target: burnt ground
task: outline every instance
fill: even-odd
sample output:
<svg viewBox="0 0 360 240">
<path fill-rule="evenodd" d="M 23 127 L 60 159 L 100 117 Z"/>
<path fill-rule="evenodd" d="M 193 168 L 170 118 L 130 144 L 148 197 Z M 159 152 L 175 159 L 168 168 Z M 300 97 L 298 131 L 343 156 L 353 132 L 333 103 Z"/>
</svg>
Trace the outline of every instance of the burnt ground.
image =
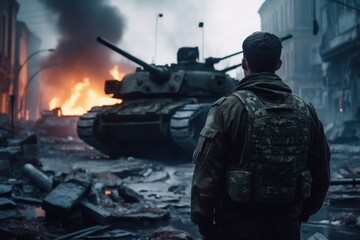
<svg viewBox="0 0 360 240">
<path fill-rule="evenodd" d="M 14 201 L 17 207 L 8 207 L 1 211 L 0 218 L 0 233 L 1 239 L 200 239 L 197 229 L 190 221 L 190 185 L 194 166 L 189 158 L 181 162 L 168 159 L 153 161 L 129 157 L 112 160 L 85 144 L 81 140 L 72 137 L 64 138 L 42 137 L 38 140 L 39 154 L 39 163 L 34 165 L 53 180 L 53 189 L 48 191 L 39 188 L 39 184 L 21 175 L 6 177 L 2 178 L 2 186 L 12 186 L 12 195 L 16 198 L 7 198 Z M 360 239 L 360 213 L 359 202 L 360 196 L 359 185 L 339 185 L 331 187 L 326 201 L 321 210 L 302 226 L 302 239 L 344 239 L 349 240 Z M 332 154 L 331 165 L 333 178 L 342 179 L 360 177 L 360 144 L 335 145 L 331 145 Z M 54 188 L 70 179 L 75 192 L 83 186 L 80 182 L 91 182 L 81 199 L 68 209 L 55 208 L 52 200 L 48 200 L 49 204 L 44 205 L 43 200 L 49 198 Z"/>
</svg>

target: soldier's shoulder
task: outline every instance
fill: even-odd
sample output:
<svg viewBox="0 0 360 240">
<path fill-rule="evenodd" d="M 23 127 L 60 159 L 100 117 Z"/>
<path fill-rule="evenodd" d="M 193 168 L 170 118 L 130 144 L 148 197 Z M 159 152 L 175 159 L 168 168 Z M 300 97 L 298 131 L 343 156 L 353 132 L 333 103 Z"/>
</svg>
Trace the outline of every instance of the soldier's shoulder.
<svg viewBox="0 0 360 240">
<path fill-rule="evenodd" d="M 226 99 L 228 97 L 225 96 L 220 98 L 211 105 L 213 106 L 218 106 L 222 105 L 222 104 Z"/>
<path fill-rule="evenodd" d="M 230 105 L 238 102 L 237 98 L 232 94 L 222 97 L 213 103 L 213 106 L 221 106 Z"/>
</svg>

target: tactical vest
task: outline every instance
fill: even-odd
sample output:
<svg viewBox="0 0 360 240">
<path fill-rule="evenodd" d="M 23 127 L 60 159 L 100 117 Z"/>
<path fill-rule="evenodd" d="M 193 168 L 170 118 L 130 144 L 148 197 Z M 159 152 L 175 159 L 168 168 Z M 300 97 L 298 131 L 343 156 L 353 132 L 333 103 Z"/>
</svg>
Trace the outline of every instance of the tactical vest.
<svg viewBox="0 0 360 240">
<path fill-rule="evenodd" d="M 289 94 L 283 103 L 279 104 L 261 102 L 255 94 L 250 91 L 239 90 L 233 94 L 243 103 L 248 114 L 248 126 L 245 139 L 245 143 L 243 147 L 241 161 L 244 165 L 232 168 L 228 172 L 228 188 L 230 197 L 233 201 L 242 203 L 251 200 L 259 202 L 271 203 L 292 202 L 297 195 L 303 200 L 307 198 L 310 194 L 311 182 L 311 175 L 307 168 L 307 159 L 308 161 L 311 142 L 310 125 L 310 114 L 305 102 L 293 94 Z"/>
</svg>

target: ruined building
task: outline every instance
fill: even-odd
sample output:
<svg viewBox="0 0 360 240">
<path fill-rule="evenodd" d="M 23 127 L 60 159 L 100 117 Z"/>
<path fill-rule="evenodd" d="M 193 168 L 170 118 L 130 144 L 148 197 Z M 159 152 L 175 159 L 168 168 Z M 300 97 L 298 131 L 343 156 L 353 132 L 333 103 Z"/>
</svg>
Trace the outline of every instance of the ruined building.
<svg viewBox="0 0 360 240">
<path fill-rule="evenodd" d="M 317 0 L 326 2 L 322 9 L 322 25 L 324 32 L 320 48 L 321 56 L 325 66 L 324 70 L 324 74 L 328 95 L 329 117 L 340 122 L 351 119 L 360 119 L 360 23 L 360 0 L 344 0 L 335 2 L 322 0 Z"/>
<path fill-rule="evenodd" d="M 325 86 L 322 75 L 322 62 L 318 50 L 321 43 L 321 32 L 317 35 L 313 35 L 313 17 L 314 11 L 313 4 L 313 0 L 304 0 L 300 1 L 294 0 L 266 0 L 258 11 L 261 18 L 261 27 L 262 31 L 272 32 L 280 37 L 292 34 L 292 38 L 283 42 L 283 49 L 282 56 L 283 64 L 281 68 L 277 73 L 293 90 L 297 94 L 309 101 L 314 105 L 318 112 L 321 118 L 326 111 L 326 93 Z M 320 12 L 320 4 L 317 4 L 317 12 Z M 326 119 L 321 120 L 326 121 Z"/>
<path fill-rule="evenodd" d="M 19 4 L 14 0 L 1 0 L 0 3 L 0 114 L 4 114 L 8 115 L 10 112 L 10 95 L 12 95 L 13 91 L 14 72 L 15 56 L 16 19 L 17 13 L 19 9 Z"/>
</svg>

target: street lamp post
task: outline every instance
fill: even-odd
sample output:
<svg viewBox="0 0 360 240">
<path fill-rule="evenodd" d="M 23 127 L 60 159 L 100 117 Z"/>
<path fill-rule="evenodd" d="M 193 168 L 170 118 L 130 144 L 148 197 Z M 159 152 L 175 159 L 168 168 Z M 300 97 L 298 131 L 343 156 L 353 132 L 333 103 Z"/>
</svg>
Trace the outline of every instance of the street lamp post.
<svg viewBox="0 0 360 240">
<path fill-rule="evenodd" d="M 163 15 L 164 14 L 161 13 L 157 14 L 156 18 L 155 29 L 155 43 L 154 56 L 153 63 L 156 64 L 156 60 L 157 48 L 157 43 L 158 27 L 158 19 L 163 17 Z"/>
<path fill-rule="evenodd" d="M 33 74 L 32 75 L 28 80 L 25 85 L 24 90 L 21 97 L 20 104 L 20 112 L 24 111 L 23 112 L 23 116 L 26 116 L 26 97 L 28 88 L 31 82 L 35 79 L 36 75 L 40 73 L 42 71 L 49 68 L 57 66 L 63 64 L 61 63 L 54 63 L 45 66 L 41 68 Z"/>
<path fill-rule="evenodd" d="M 198 27 L 202 29 L 202 59 L 204 62 L 204 22 L 199 22 Z"/>
<path fill-rule="evenodd" d="M 18 84 L 19 82 L 20 73 L 23 68 L 28 62 L 31 58 L 38 54 L 42 52 L 53 52 L 56 50 L 51 48 L 49 49 L 41 49 L 34 52 L 28 56 L 25 60 L 20 66 L 15 75 L 15 80 L 16 80 Z M 20 102 L 20 108 L 22 108 L 22 102 Z M 13 116 L 11 120 L 13 124 L 13 120 L 14 122 Z M 23 109 L 20 109 L 20 113 L 22 112 L 21 110 Z M 12 127 L 13 125 L 12 123 Z"/>
</svg>

